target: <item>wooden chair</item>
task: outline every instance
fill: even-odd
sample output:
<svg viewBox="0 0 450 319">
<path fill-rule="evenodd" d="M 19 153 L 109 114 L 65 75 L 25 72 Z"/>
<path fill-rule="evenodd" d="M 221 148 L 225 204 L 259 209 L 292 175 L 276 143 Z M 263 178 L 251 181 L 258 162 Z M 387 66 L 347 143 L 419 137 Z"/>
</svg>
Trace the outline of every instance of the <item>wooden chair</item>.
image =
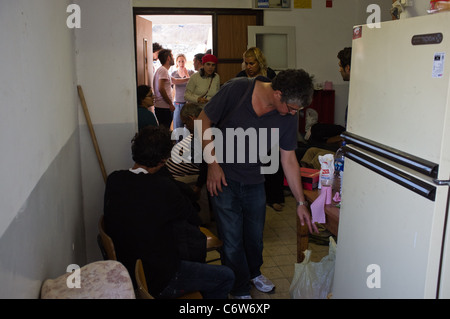
<svg viewBox="0 0 450 319">
<path fill-rule="evenodd" d="M 144 271 L 143 266 L 142 260 L 138 259 L 136 262 L 135 269 L 135 277 L 137 286 L 137 290 L 136 294 L 137 298 L 142 299 L 156 299 L 148 292 L 148 288 Z M 176 299 L 203 299 L 202 295 L 198 292 L 191 292 L 193 293 L 188 293 Z"/>
<path fill-rule="evenodd" d="M 221 249 L 223 245 L 223 242 L 217 237 L 208 229 L 204 227 L 200 227 L 200 229 L 205 235 L 207 239 L 207 252 L 214 251 L 218 251 L 219 255 Z M 215 261 L 220 260 L 220 258 L 216 258 L 211 260 L 207 260 L 207 264 Z"/>
<path fill-rule="evenodd" d="M 104 222 L 104 215 L 102 214 L 99 220 L 98 225 L 99 234 L 97 240 L 104 259 L 105 260 L 117 260 L 116 254 L 113 242 L 111 238 L 112 237 L 109 237 L 105 231 Z"/>
</svg>

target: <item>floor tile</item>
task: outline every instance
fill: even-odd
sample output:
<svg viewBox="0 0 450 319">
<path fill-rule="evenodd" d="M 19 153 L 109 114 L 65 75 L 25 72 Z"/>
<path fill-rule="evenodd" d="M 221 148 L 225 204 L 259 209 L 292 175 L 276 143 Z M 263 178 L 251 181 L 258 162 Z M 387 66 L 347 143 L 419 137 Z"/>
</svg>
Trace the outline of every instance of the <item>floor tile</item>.
<svg viewBox="0 0 450 319">
<path fill-rule="evenodd" d="M 252 285 L 251 295 L 255 299 L 290 299 L 289 288 L 294 275 L 296 260 L 297 262 L 297 236 L 296 232 L 297 228 L 296 223 L 297 220 L 295 199 L 291 196 L 286 196 L 284 209 L 280 212 L 275 211 L 271 207 L 267 206 L 266 211 L 266 221 L 263 240 L 264 244 L 263 257 L 264 263 L 261 268 L 261 272 L 275 284 L 277 289 L 272 293 L 264 293 L 259 291 Z M 310 242 L 308 248 L 311 252 L 311 261 L 317 262 L 321 260 L 324 256 L 328 255 L 328 245 L 323 245 Z"/>
</svg>

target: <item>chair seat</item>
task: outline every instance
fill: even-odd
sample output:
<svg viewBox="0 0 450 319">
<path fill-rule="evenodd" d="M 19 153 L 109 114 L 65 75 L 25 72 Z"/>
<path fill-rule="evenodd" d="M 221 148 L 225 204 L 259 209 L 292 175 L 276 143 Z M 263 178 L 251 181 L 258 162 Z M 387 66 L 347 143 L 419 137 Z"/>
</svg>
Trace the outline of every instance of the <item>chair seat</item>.
<svg viewBox="0 0 450 319">
<path fill-rule="evenodd" d="M 223 244 L 223 242 L 217 237 L 208 229 L 204 227 L 200 227 L 200 229 L 205 235 L 207 239 L 207 251 L 211 251 L 216 250 L 221 248 Z"/>
<path fill-rule="evenodd" d="M 142 262 L 141 258 L 136 261 L 135 270 L 135 277 L 137 285 L 137 297 L 140 299 L 155 299 L 150 294 L 148 291 L 148 288 L 144 271 Z M 187 293 L 184 295 L 176 299 L 203 299 L 203 297 L 200 292 L 196 291 L 196 292 Z"/>
</svg>

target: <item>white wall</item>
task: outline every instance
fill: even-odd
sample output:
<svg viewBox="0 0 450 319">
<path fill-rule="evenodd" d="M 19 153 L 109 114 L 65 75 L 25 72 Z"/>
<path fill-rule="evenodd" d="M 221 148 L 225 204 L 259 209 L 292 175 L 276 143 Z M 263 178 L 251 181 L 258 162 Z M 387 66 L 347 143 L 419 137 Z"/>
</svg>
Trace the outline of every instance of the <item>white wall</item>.
<svg viewBox="0 0 450 319">
<path fill-rule="evenodd" d="M 0 144 L 4 148 L 0 157 L 0 235 L 3 233 L 44 172 L 77 127 L 76 91 L 72 90 L 75 79 L 73 53 L 73 35 L 66 26 L 65 1 L 47 0 L 43 2 L 20 0 L 18 1 L 2 1 L 0 9 L 0 37 L 2 45 L 1 56 L 0 90 L 2 115 L 0 119 Z M 55 4 L 55 8 L 49 11 L 46 3 Z"/>
<path fill-rule="evenodd" d="M 0 74 L 0 96 L 2 115 L 0 119 L 0 208 L 0 298 L 38 298 L 42 282 L 48 278 L 55 278 L 65 273 L 69 264 L 83 265 L 101 258 L 96 240 L 98 219 L 103 209 L 104 183 L 77 93 L 77 84 L 82 85 L 107 172 L 131 166 L 130 142 L 136 130 L 136 94 L 132 8 L 131 1 L 113 0 L 77 1 L 81 8 L 81 29 L 73 30 L 66 26 L 68 0 L 0 0 L 0 41 L 1 45 Z"/>
<path fill-rule="evenodd" d="M 73 31 L 66 27 L 66 9 L 69 1 L 53 0 L 0 0 L 0 41 L 1 45 L 0 72 L 0 101 L 1 105 L 0 132 L 0 298 L 38 298 L 42 280 L 65 273 L 67 266 L 72 263 L 85 263 L 85 250 L 81 200 L 81 184 L 75 63 Z"/>
<path fill-rule="evenodd" d="M 315 76 L 315 82 L 320 83 L 332 80 L 335 91 L 335 124 L 344 125 L 345 114 L 348 98 L 348 82 L 344 82 L 339 72 L 337 54 L 342 48 L 352 46 L 352 36 L 353 26 L 360 24 L 366 24 L 370 13 L 367 13 L 367 5 L 372 4 L 380 4 L 383 21 L 390 19 L 389 11 L 391 4 L 391 0 L 348 0 L 346 1 L 333 1 L 333 8 L 326 8 L 325 1 L 312 1 L 312 9 L 294 9 L 286 12 L 277 10 L 265 11 L 264 24 L 270 26 L 283 25 L 296 27 L 297 47 L 297 68 L 303 68 Z"/>
<path fill-rule="evenodd" d="M 131 140 L 137 129 L 137 115 L 134 34 L 133 18 L 131 0 L 77 0 L 81 10 L 81 28 L 76 30 L 76 61 L 78 80 L 78 84 L 82 86 L 104 164 L 107 174 L 119 169 L 127 169 L 132 165 L 131 154 Z M 89 262 L 97 260 L 101 258 L 96 239 L 98 233 L 97 222 L 103 211 L 104 182 L 82 108 L 79 106 L 81 152 L 82 156 L 83 203 L 86 228 L 87 256 Z"/>
</svg>

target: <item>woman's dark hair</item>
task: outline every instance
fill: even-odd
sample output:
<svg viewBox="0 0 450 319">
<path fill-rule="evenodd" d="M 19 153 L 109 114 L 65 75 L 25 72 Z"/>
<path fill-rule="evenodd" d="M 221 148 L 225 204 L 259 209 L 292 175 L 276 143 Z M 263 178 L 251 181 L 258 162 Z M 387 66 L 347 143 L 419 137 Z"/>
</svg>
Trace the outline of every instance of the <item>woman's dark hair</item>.
<svg viewBox="0 0 450 319">
<path fill-rule="evenodd" d="M 171 132 L 166 127 L 162 126 L 155 127 L 153 126 L 147 126 L 142 129 L 136 134 L 132 140 L 132 159 L 138 164 L 149 167 L 155 167 L 163 161 L 170 157 L 173 144 L 171 137 Z"/>
<path fill-rule="evenodd" d="M 141 85 L 137 87 L 137 100 L 138 106 L 140 106 L 142 105 L 142 101 L 146 98 L 147 94 L 149 93 L 151 89 L 149 86 L 145 85 Z"/>
<path fill-rule="evenodd" d="M 272 90 L 278 90 L 282 92 L 281 102 L 297 105 L 302 107 L 306 107 L 310 105 L 312 101 L 312 97 L 314 92 L 313 81 L 313 77 L 308 74 L 307 72 L 302 69 L 287 69 L 289 70 L 284 70 L 278 73 L 276 77 L 272 81 Z"/>
<path fill-rule="evenodd" d="M 214 78 L 216 76 L 216 72 L 213 72 L 210 76 L 206 75 L 206 73 L 203 67 L 199 70 L 199 72 L 201 77 L 206 77 L 204 76 Z"/>
</svg>

